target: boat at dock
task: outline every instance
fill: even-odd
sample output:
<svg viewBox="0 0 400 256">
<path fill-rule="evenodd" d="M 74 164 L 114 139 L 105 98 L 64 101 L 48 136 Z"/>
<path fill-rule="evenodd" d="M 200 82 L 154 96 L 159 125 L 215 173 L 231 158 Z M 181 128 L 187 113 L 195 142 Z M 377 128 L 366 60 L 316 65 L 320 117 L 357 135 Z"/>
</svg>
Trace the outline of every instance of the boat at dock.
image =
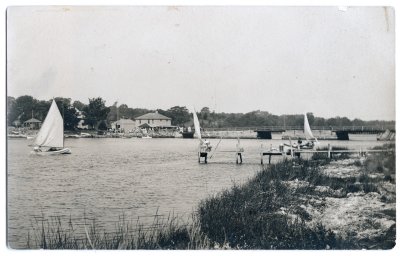
<svg viewBox="0 0 400 256">
<path fill-rule="evenodd" d="M 184 130 L 182 132 L 182 137 L 185 138 L 194 138 L 194 135 L 195 131 L 192 131 L 191 127 L 186 127 L 188 128 L 184 128 Z"/>
<path fill-rule="evenodd" d="M 288 143 L 284 143 L 283 146 L 283 150 L 286 154 L 290 154 L 291 150 L 296 149 L 310 150 L 314 148 L 318 141 L 313 134 L 307 117 L 307 115 L 305 112 L 304 117 L 304 135 L 305 141 L 304 141 L 300 138 L 298 138 L 297 142 L 291 143 L 291 139 L 289 137 L 290 141 L 288 145 Z"/>
<path fill-rule="evenodd" d="M 182 137 L 185 138 L 194 138 L 194 132 L 192 131 L 189 132 L 189 131 L 184 132 L 186 131 L 182 132 Z"/>
</svg>

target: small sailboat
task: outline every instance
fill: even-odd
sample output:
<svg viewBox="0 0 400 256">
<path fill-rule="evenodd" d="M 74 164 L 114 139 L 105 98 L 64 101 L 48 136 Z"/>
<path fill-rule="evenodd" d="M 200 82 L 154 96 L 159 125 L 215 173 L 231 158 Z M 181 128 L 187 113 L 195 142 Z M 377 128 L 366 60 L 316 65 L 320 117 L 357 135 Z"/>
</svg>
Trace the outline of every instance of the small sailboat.
<svg viewBox="0 0 400 256">
<path fill-rule="evenodd" d="M 283 145 L 284 149 L 283 149 L 287 154 L 291 154 L 291 149 L 313 149 L 316 143 L 317 145 L 318 141 L 313 135 L 308 120 L 306 112 L 304 115 L 304 126 L 303 128 L 306 141 L 304 142 L 300 139 L 295 143 L 291 144 L 291 140 L 289 144 L 285 143 Z"/>
<path fill-rule="evenodd" d="M 200 125 L 195 109 L 193 113 L 193 117 L 194 123 L 195 133 L 199 141 L 198 159 L 199 163 L 202 156 L 204 158 L 204 162 L 207 163 L 207 156 L 210 151 L 211 153 L 212 146 L 211 146 L 209 141 L 207 140 L 203 140 L 201 136 L 201 134 Z"/>
<path fill-rule="evenodd" d="M 308 120 L 306 112 L 304 115 L 304 132 L 306 140 L 306 142 L 301 144 L 300 143 L 300 148 L 303 148 L 310 149 L 314 148 L 314 143 L 318 143 L 318 141 L 314 136 L 312 133 Z"/>
<path fill-rule="evenodd" d="M 47 115 L 38 134 L 34 143 L 34 148 L 33 152 L 36 154 L 41 155 L 70 154 L 72 151 L 68 148 L 64 148 L 64 122 L 56 103 L 54 99 L 53 100 L 51 106 Z"/>
</svg>

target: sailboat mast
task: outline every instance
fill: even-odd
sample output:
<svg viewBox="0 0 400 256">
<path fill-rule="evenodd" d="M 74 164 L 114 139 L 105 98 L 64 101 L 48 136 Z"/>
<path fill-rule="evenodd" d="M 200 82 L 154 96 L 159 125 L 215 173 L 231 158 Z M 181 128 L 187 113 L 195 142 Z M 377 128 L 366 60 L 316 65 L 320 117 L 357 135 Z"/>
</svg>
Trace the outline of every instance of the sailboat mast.
<svg viewBox="0 0 400 256">
<path fill-rule="evenodd" d="M 63 137 L 62 136 L 63 139 L 62 147 L 64 148 L 64 139 L 65 141 L 64 132 L 64 105 L 62 101 L 62 116 L 63 122 L 62 129 L 63 133 L 62 131 Z"/>
<path fill-rule="evenodd" d="M 116 108 L 117 118 L 117 122 L 119 119 L 119 115 L 118 102 L 116 102 Z"/>
</svg>

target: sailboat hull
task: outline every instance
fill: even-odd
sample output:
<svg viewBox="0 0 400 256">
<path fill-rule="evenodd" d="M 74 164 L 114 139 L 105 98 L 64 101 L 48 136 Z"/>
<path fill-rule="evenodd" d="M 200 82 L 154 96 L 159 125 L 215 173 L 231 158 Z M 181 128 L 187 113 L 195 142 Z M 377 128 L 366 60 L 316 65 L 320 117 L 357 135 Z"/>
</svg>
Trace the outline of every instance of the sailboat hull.
<svg viewBox="0 0 400 256">
<path fill-rule="evenodd" d="M 39 155 L 45 156 L 48 155 L 52 155 L 67 154 L 71 154 L 71 150 L 68 148 L 62 148 L 62 149 L 51 151 L 32 151 L 34 154 Z"/>
</svg>

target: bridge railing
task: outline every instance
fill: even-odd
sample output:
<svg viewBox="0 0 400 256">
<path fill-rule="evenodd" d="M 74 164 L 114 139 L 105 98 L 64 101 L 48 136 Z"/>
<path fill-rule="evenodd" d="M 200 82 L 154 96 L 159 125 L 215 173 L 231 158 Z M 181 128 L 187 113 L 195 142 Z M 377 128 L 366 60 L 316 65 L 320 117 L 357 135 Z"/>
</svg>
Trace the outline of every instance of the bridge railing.
<svg viewBox="0 0 400 256">
<path fill-rule="evenodd" d="M 395 126 L 394 125 L 392 126 L 338 126 L 332 127 L 332 130 L 335 131 L 366 131 L 364 132 L 373 131 L 384 131 L 388 129 L 391 130 L 395 130 Z"/>
<path fill-rule="evenodd" d="M 255 131 L 260 130 L 275 131 L 284 130 L 282 131 L 293 130 L 302 130 L 305 128 L 302 126 L 251 126 L 247 127 L 233 127 L 211 128 L 203 128 L 202 130 L 210 132 L 215 131 Z M 364 132 L 373 131 L 384 131 L 387 129 L 394 131 L 396 126 L 392 126 L 311 126 L 312 131 L 313 130 L 338 131 L 366 131 Z"/>
</svg>

